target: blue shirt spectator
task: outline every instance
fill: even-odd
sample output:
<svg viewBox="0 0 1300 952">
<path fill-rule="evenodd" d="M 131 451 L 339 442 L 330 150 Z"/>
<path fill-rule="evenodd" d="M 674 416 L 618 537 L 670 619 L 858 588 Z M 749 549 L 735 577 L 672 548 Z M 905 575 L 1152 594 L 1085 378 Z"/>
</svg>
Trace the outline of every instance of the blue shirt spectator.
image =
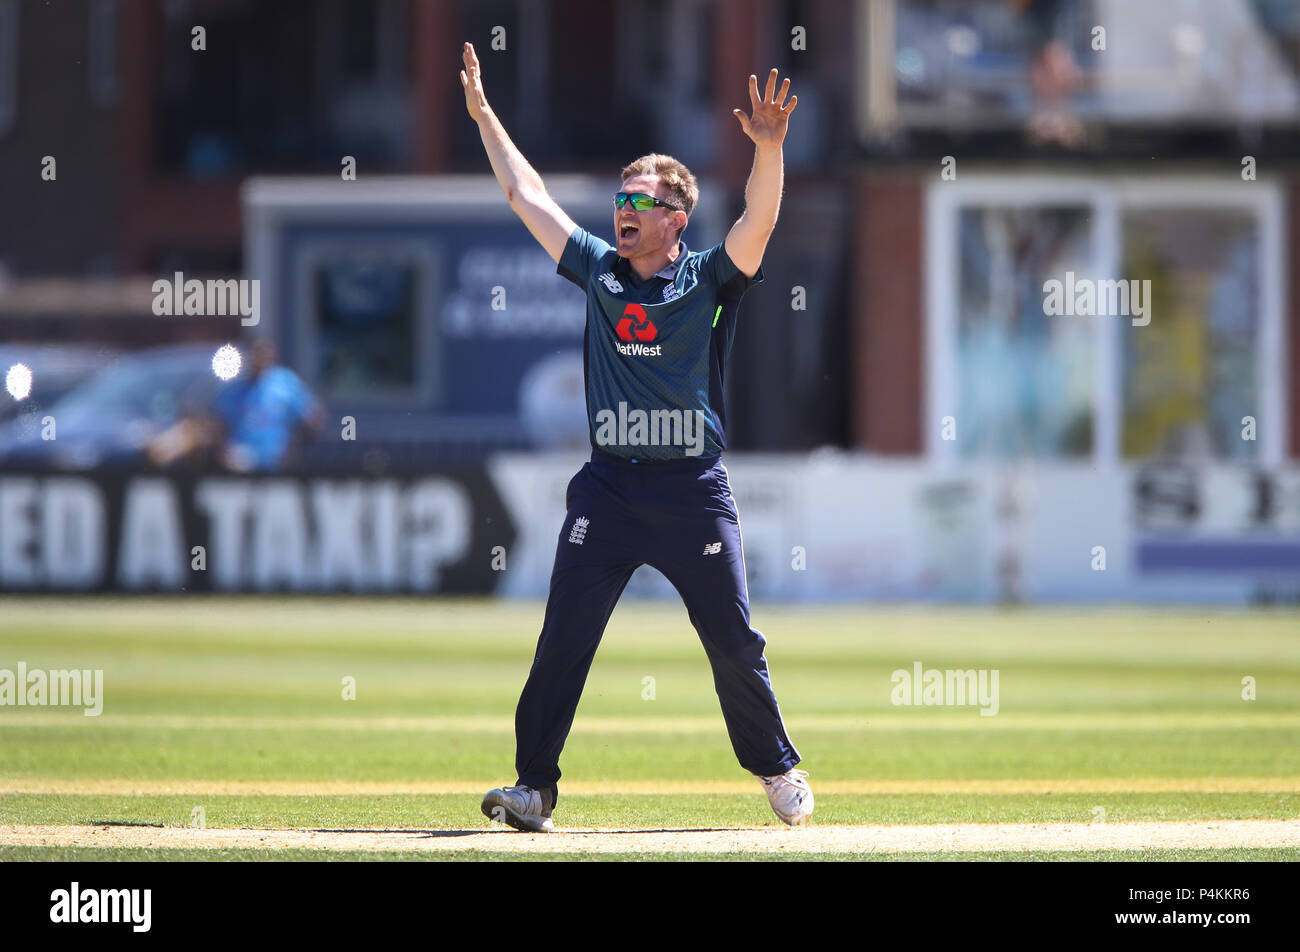
<svg viewBox="0 0 1300 952">
<path fill-rule="evenodd" d="M 268 348 L 257 347 L 254 351 L 250 375 L 235 378 L 220 391 L 212 411 L 224 426 L 224 460 L 230 468 L 241 471 L 274 471 L 285 465 L 295 446 L 295 438 L 301 427 L 312 433 L 319 428 L 323 408 L 302 380 L 288 367 L 270 366 L 274 353 Z"/>
</svg>

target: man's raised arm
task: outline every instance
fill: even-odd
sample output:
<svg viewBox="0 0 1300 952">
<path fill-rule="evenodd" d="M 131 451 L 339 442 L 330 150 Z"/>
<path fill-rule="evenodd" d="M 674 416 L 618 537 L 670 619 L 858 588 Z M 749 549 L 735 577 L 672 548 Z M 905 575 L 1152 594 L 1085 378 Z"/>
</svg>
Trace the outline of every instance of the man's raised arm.
<svg viewBox="0 0 1300 952">
<path fill-rule="evenodd" d="M 463 50 L 464 69 L 460 74 L 469 114 L 478 124 L 483 143 L 494 172 L 512 208 L 535 238 L 558 264 L 570 236 L 577 226 L 548 194 L 540 176 L 518 150 L 489 106 L 482 88 L 479 63 L 472 44 L 466 43 Z"/>
<path fill-rule="evenodd" d="M 791 81 L 787 78 L 782 84 L 779 95 L 775 95 L 778 70 L 772 69 L 768 79 L 764 98 L 759 100 L 757 78 L 751 74 L 749 81 L 749 92 L 754 114 L 747 118 L 741 109 L 733 110 L 745 133 L 755 144 L 755 156 L 753 168 L 745 190 L 746 209 L 730 230 L 725 241 L 726 252 L 738 269 L 751 278 L 758 271 L 768 241 L 777 219 L 783 187 L 783 141 L 787 131 L 789 117 L 797 104 L 797 95 L 784 105 Z"/>
</svg>

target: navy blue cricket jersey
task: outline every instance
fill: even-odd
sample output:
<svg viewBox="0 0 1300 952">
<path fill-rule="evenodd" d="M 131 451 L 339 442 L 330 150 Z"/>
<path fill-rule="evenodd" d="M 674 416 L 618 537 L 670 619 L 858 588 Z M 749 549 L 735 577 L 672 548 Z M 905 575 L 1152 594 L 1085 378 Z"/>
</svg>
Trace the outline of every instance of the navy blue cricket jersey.
<svg viewBox="0 0 1300 952">
<path fill-rule="evenodd" d="M 740 300 L 747 289 L 763 280 L 762 268 L 751 279 L 738 269 L 720 243 L 702 253 L 691 252 L 683 240 L 678 258 L 644 282 L 610 244 L 580 227 L 570 235 L 556 271 L 583 289 L 587 297 L 587 318 L 584 336 L 584 372 L 590 433 L 593 449 L 625 459 L 653 461 L 717 458 L 726 447 L 724 395 L 725 368 L 734 337 Z"/>
</svg>

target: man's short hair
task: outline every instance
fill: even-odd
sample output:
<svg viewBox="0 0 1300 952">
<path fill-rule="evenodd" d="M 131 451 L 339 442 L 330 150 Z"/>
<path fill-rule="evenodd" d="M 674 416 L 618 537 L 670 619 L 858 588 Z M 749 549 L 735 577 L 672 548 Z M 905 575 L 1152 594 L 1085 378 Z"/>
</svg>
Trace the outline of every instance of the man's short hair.
<svg viewBox="0 0 1300 952">
<path fill-rule="evenodd" d="M 621 173 L 621 179 L 625 182 L 628 178 L 639 175 L 656 175 L 667 193 L 666 200 L 680 208 L 689 217 L 698 202 L 699 192 L 696 178 L 684 164 L 669 155 L 654 153 L 638 158 L 624 168 Z"/>
</svg>

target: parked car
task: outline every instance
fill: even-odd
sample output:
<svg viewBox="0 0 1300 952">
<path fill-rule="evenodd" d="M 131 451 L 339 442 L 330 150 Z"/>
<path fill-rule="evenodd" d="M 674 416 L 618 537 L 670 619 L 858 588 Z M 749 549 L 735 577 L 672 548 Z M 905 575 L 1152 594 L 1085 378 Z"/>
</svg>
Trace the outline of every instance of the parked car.
<svg viewBox="0 0 1300 952">
<path fill-rule="evenodd" d="M 0 378 L 7 376 L 10 369 L 21 364 L 30 371 L 30 391 L 21 399 L 15 399 L 11 394 L 0 392 L 0 423 L 24 414 L 48 409 L 66 394 L 90 378 L 118 357 L 119 351 L 113 347 L 57 344 L 12 344 L 0 346 Z"/>
<path fill-rule="evenodd" d="M 217 346 L 210 343 L 165 346 L 121 356 L 50 406 L 26 412 L 0 426 L 0 465 L 10 469 L 23 466 L 49 466 L 67 469 L 86 469 L 104 465 L 145 465 L 145 449 L 153 437 L 189 413 L 205 413 L 223 382 L 212 371 L 212 358 Z"/>
</svg>

